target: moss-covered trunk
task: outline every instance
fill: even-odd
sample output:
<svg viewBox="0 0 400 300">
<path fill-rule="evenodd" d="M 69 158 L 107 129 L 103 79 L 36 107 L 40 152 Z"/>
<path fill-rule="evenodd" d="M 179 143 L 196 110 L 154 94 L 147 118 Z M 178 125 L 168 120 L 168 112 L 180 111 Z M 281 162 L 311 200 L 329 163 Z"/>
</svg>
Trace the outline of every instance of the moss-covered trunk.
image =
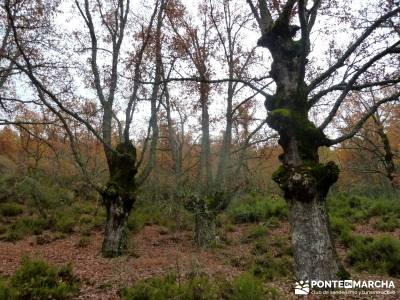
<svg viewBox="0 0 400 300">
<path fill-rule="evenodd" d="M 222 212 L 228 205 L 231 198 L 231 194 L 224 192 L 215 192 L 207 196 L 192 195 L 190 198 L 186 199 L 184 204 L 186 209 L 193 213 L 195 219 L 194 238 L 194 245 L 201 247 L 208 247 L 214 245 L 216 242 L 216 222 L 218 214 Z"/>
<path fill-rule="evenodd" d="M 195 231 L 194 242 L 196 246 L 201 247 L 208 247 L 216 243 L 216 219 L 214 214 L 209 214 L 198 212 L 195 215 Z"/>
<path fill-rule="evenodd" d="M 289 208 L 289 219 L 291 227 L 291 237 L 293 249 L 295 266 L 295 277 L 299 280 L 331 280 L 344 277 L 345 271 L 337 257 L 334 242 L 332 238 L 328 213 L 326 197 L 328 191 L 332 184 L 337 180 L 339 171 L 336 165 L 332 162 L 325 164 L 307 161 L 300 164 L 295 167 L 289 167 L 284 163 L 274 174 L 274 179 L 282 189 Z M 302 157 L 302 153 L 297 153 L 298 157 Z M 284 161 L 285 154 L 281 157 Z"/>
<path fill-rule="evenodd" d="M 107 203 L 106 207 L 107 219 L 105 229 L 105 233 L 103 242 L 102 247 L 102 255 L 105 257 L 116 257 L 122 255 L 127 252 L 128 243 L 128 239 L 126 226 L 128 217 L 131 209 L 123 204 L 129 202 L 121 197 L 115 196 L 117 198 L 109 198 L 107 199 L 103 198 L 103 201 Z"/>
<path fill-rule="evenodd" d="M 110 177 L 105 189 L 102 193 L 102 197 L 103 203 L 106 209 L 107 217 L 105 232 L 102 248 L 102 255 L 105 257 L 116 257 L 125 253 L 127 249 L 128 243 L 126 226 L 127 220 L 134 204 L 136 191 L 135 176 L 137 172 L 136 167 L 136 148 L 129 142 L 118 144 L 114 153 L 108 153 L 107 159 L 110 173 Z"/>
<path fill-rule="evenodd" d="M 329 141 L 321 130 L 310 121 L 308 115 L 309 111 L 308 90 L 305 80 L 305 71 L 308 51 L 306 43 L 294 40 L 296 26 L 289 25 L 289 15 L 282 14 L 265 32 L 259 40 L 258 45 L 268 48 L 272 54 L 273 60 L 270 73 L 276 84 L 276 93 L 266 98 L 265 105 L 268 111 L 267 124 L 279 133 L 279 143 L 283 150 L 279 158 L 282 163 L 281 167 L 274 173 L 273 178 L 279 185 L 283 192 L 289 208 L 292 242 L 297 280 L 317 279 L 322 280 L 337 279 L 340 263 L 337 259 L 334 244 L 330 232 L 329 218 L 326 209 L 326 196 L 330 188 L 337 180 L 339 171 L 337 166 L 332 162 L 325 164 L 319 162 L 318 151 L 319 147 L 328 145 Z"/>
</svg>

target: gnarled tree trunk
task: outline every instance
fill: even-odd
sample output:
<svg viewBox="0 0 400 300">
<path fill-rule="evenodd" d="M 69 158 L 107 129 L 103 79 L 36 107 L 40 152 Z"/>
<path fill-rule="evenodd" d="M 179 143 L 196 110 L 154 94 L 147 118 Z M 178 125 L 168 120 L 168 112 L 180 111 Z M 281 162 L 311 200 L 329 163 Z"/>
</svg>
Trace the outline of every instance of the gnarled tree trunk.
<svg viewBox="0 0 400 300">
<path fill-rule="evenodd" d="M 135 199 L 136 186 L 135 183 L 135 176 L 137 172 L 136 167 L 136 148 L 129 142 L 125 142 L 117 145 L 116 149 L 114 153 L 109 153 L 108 160 L 110 173 L 110 177 L 106 187 L 102 193 L 102 199 L 106 209 L 107 219 L 105 230 L 105 234 L 102 247 L 102 255 L 105 257 L 116 257 L 125 253 L 128 246 L 126 224 Z"/>
<path fill-rule="evenodd" d="M 341 267 L 336 255 L 334 244 L 330 231 L 329 219 L 326 209 L 326 196 L 329 189 L 337 180 L 339 172 L 338 167 L 332 162 L 320 164 L 318 154 L 318 148 L 328 144 L 328 140 L 321 129 L 317 128 L 308 118 L 308 90 L 304 79 L 307 51 L 307 46 L 300 41 L 293 40 L 297 27 L 289 25 L 289 18 L 283 18 L 277 20 L 273 26 L 269 27 L 258 41 L 258 45 L 268 48 L 273 58 L 270 74 L 277 86 L 275 94 L 266 98 L 265 105 L 268 111 L 267 124 L 278 132 L 280 137 L 279 143 L 283 150 L 283 154 L 279 157 L 282 165 L 273 175 L 273 179 L 278 183 L 283 192 L 289 208 L 289 213 L 296 274 L 297 280 L 330 280 L 338 278 Z"/>
</svg>

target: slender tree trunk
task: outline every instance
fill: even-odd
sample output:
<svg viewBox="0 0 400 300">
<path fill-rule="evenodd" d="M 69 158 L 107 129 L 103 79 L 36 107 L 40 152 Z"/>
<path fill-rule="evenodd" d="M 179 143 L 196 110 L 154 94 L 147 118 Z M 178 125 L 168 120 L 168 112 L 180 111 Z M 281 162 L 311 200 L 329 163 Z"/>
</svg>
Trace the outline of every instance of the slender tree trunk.
<svg viewBox="0 0 400 300">
<path fill-rule="evenodd" d="M 174 130 L 173 123 L 171 115 L 171 107 L 170 100 L 169 89 L 167 85 L 165 85 L 164 89 L 166 104 L 165 109 L 166 107 L 166 112 L 168 132 L 168 142 L 170 146 L 171 150 L 171 155 L 173 164 L 173 168 L 175 177 L 175 194 L 180 191 L 181 187 L 182 169 L 181 152 L 179 146 L 178 135 L 176 131 Z M 182 130 L 183 132 L 183 127 Z"/>
<path fill-rule="evenodd" d="M 210 135 L 209 128 L 210 124 L 208 108 L 208 100 L 209 88 L 208 84 L 204 83 L 200 83 L 200 100 L 202 113 L 201 116 L 201 120 L 202 136 L 201 143 L 200 166 L 200 180 L 202 181 L 200 186 L 202 195 L 206 195 L 210 192 L 212 184 L 211 156 L 210 141 Z"/>
<path fill-rule="evenodd" d="M 228 169 L 230 162 L 231 154 L 232 132 L 233 122 L 232 107 L 233 95 L 234 91 L 232 82 L 228 82 L 228 87 L 227 107 L 226 116 L 226 125 L 221 148 L 219 157 L 220 156 L 217 174 L 215 180 L 215 186 L 216 190 L 222 190 L 224 187 L 226 179 L 229 178 Z"/>
<path fill-rule="evenodd" d="M 107 219 L 102 249 L 102 255 L 105 257 L 116 257 L 125 253 L 127 249 L 128 245 L 126 226 L 127 220 L 135 200 L 136 187 L 135 180 L 135 176 L 137 172 L 136 167 L 136 148 L 129 142 L 125 142 L 117 145 L 115 153 L 110 153 L 108 162 L 110 173 L 110 177 L 106 187 L 102 193 L 102 197 L 103 203 L 106 209 Z"/>
<path fill-rule="evenodd" d="M 202 112 L 201 122 L 202 130 L 201 152 L 200 157 L 200 170 L 199 197 L 192 198 L 194 202 L 192 204 L 195 221 L 194 244 L 200 247 L 207 247 L 215 243 L 216 238 L 215 229 L 215 215 L 212 211 L 213 207 L 209 207 L 209 201 L 213 196 L 211 161 L 210 136 L 209 129 L 210 122 L 208 108 L 208 102 L 209 86 L 205 83 L 200 83 L 200 100 Z"/>
<path fill-rule="evenodd" d="M 396 189 L 395 178 L 394 173 L 395 175 L 395 168 L 394 157 L 388 136 L 385 132 L 383 127 L 378 118 L 374 118 L 378 126 L 378 134 L 380 137 L 383 144 L 384 152 L 384 165 L 386 173 L 386 176 L 390 182 L 393 189 Z"/>
</svg>

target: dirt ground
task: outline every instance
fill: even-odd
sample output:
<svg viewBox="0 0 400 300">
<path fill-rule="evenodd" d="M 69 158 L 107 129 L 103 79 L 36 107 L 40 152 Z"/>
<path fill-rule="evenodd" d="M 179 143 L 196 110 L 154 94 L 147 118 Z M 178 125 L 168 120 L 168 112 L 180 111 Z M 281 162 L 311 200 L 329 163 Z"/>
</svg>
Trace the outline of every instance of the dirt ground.
<svg viewBox="0 0 400 300">
<path fill-rule="evenodd" d="M 62 239 L 58 239 L 44 245 L 37 245 L 35 236 L 15 243 L 0 242 L 0 274 L 10 275 L 18 268 L 22 256 L 40 257 L 52 264 L 60 264 L 71 263 L 75 274 L 81 279 L 81 290 L 77 299 L 119 299 L 118 292 L 122 287 L 130 286 L 137 280 L 154 276 L 160 276 L 171 270 L 183 277 L 189 273 L 206 273 L 212 276 L 220 275 L 231 278 L 243 271 L 243 266 L 239 263 L 248 256 L 251 246 L 239 242 L 251 225 L 241 225 L 236 227 L 234 231 L 228 234 L 229 243 L 223 247 L 204 250 L 195 248 L 191 243 L 192 233 L 187 231 L 170 233 L 162 227 L 153 225 L 146 227 L 139 233 L 132 237 L 131 245 L 134 245 L 127 256 L 113 259 L 102 258 L 99 252 L 101 247 L 102 233 L 97 231 L 89 237 L 90 241 L 89 245 L 84 248 L 76 247 L 81 236 L 74 234 Z M 301 299 L 293 294 L 293 280 L 286 279 L 266 283 L 267 286 L 274 287 L 281 291 L 283 299 Z M 391 278 L 384 278 L 395 281 L 397 296 L 360 296 L 356 297 L 344 296 L 324 297 L 324 299 L 400 299 L 400 280 Z M 284 222 L 279 228 L 271 230 L 266 238 L 289 236 L 289 226 Z M 360 279 L 383 279 L 382 276 L 372 276 L 365 274 L 358 274 L 353 277 Z M 309 295 L 306 299 L 320 299 L 323 298 Z M 340 255 L 344 253 L 338 244 Z M 240 262 L 233 265 L 232 260 Z"/>
</svg>

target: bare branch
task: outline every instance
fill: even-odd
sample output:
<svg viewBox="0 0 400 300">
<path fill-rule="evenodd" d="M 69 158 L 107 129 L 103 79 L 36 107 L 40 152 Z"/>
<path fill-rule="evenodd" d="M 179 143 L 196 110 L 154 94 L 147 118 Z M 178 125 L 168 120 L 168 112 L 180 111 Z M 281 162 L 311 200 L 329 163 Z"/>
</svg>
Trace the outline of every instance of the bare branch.
<svg viewBox="0 0 400 300">
<path fill-rule="evenodd" d="M 400 6 L 382 16 L 369 26 L 364 32 L 353 44 L 349 46 L 344 54 L 327 70 L 318 77 L 312 81 L 308 87 L 309 92 L 329 77 L 336 70 L 344 65 L 345 62 L 354 51 L 360 46 L 362 42 L 370 36 L 372 32 L 380 26 L 384 22 L 395 15 L 400 12 Z"/>
<path fill-rule="evenodd" d="M 379 81 L 369 82 L 361 84 L 351 86 L 350 91 L 358 91 L 371 87 L 384 87 L 391 86 L 395 84 L 400 83 L 400 78 L 396 79 L 391 79 Z M 345 83 L 340 83 L 332 86 L 327 89 L 321 91 L 314 95 L 309 101 L 309 102 L 308 106 L 311 107 L 315 105 L 322 97 L 334 91 L 344 90 L 348 86 L 348 82 L 343 82 Z"/>
<path fill-rule="evenodd" d="M 343 91 L 339 97 L 336 101 L 332 109 L 327 117 L 319 127 L 320 129 L 324 129 L 334 118 L 339 108 L 349 92 L 350 91 L 360 75 L 362 74 L 371 66 L 377 61 L 387 55 L 393 53 L 400 53 L 400 48 L 398 47 L 400 44 L 400 40 L 390 47 L 381 52 L 373 57 L 360 68 L 357 71 L 349 81 Z"/>
<path fill-rule="evenodd" d="M 355 125 L 352 131 L 338 138 L 329 141 L 328 145 L 326 146 L 329 146 L 340 143 L 344 141 L 353 137 L 361 128 L 371 115 L 375 113 L 379 107 L 381 105 L 388 102 L 395 101 L 399 101 L 400 93 L 400 92 L 397 92 L 397 93 L 382 99 L 378 101 L 372 106 L 370 108 L 363 116 Z"/>
</svg>

